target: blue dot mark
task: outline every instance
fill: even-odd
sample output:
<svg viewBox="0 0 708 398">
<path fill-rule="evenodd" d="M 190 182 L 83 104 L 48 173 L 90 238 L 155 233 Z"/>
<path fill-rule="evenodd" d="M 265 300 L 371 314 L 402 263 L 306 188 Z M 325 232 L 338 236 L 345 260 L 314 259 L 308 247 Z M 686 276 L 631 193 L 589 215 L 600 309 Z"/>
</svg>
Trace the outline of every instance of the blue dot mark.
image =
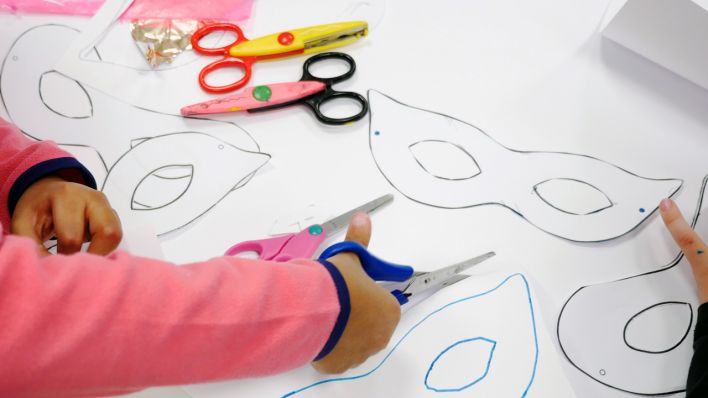
<svg viewBox="0 0 708 398">
<path fill-rule="evenodd" d="M 646 211 L 645 208 L 639 208 L 639 212 L 642 213 L 644 213 Z"/>
<path fill-rule="evenodd" d="M 380 135 L 380 131 L 375 131 L 374 134 L 375 135 L 377 136 Z"/>
</svg>

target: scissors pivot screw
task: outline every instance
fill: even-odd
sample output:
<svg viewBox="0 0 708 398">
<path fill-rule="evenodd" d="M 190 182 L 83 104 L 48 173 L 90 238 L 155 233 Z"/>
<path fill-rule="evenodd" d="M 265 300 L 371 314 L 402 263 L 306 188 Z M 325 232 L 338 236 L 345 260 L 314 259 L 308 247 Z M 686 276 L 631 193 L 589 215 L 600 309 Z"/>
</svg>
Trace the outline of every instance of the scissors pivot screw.
<svg viewBox="0 0 708 398">
<path fill-rule="evenodd" d="M 308 231 L 310 235 L 312 235 L 316 236 L 322 234 L 323 230 L 323 228 L 319 225 L 313 225 L 309 227 Z"/>
<path fill-rule="evenodd" d="M 288 32 L 284 32 L 279 35 L 277 40 L 280 44 L 285 46 L 291 44 L 294 40 L 294 36 L 292 33 Z"/>
</svg>

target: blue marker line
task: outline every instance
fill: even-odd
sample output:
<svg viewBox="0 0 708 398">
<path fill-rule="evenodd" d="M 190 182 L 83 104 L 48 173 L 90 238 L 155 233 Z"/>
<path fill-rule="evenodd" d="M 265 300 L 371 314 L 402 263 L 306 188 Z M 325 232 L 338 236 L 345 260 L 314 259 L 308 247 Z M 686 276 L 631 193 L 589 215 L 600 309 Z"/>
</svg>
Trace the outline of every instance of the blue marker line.
<svg viewBox="0 0 708 398">
<path fill-rule="evenodd" d="M 425 376 L 425 385 L 427 389 L 437 392 L 459 392 L 476 384 L 487 376 L 490 368 L 493 356 L 497 343 L 495 340 L 488 339 L 484 337 L 477 337 L 460 340 L 449 346 L 439 354 L 436 357 L 431 364 Z M 459 388 L 439 388 L 431 387 L 428 383 L 429 376 L 436 362 L 447 352 L 451 349 L 460 344 L 480 340 L 492 344 L 484 373 L 479 377 L 473 381 Z"/>
<path fill-rule="evenodd" d="M 507 277 L 495 287 L 482 293 L 456 300 L 441 307 L 426 316 L 418 322 L 405 333 L 381 361 L 370 371 L 359 375 L 347 377 L 341 377 L 322 380 L 283 395 L 282 398 L 290 397 L 304 391 L 320 385 L 340 381 L 346 381 L 360 379 L 370 375 L 380 368 L 387 360 L 408 335 L 430 317 L 450 306 L 465 301 L 470 300 L 492 293 L 505 284 L 513 277 L 518 276 L 522 278 L 527 294 L 530 312 L 532 321 L 535 350 L 535 354 L 532 374 L 528 384 L 520 398 L 526 397 L 534 381 L 537 370 L 539 351 L 534 308 L 531 298 L 530 288 L 526 277 L 520 273 L 516 273 Z"/>
</svg>

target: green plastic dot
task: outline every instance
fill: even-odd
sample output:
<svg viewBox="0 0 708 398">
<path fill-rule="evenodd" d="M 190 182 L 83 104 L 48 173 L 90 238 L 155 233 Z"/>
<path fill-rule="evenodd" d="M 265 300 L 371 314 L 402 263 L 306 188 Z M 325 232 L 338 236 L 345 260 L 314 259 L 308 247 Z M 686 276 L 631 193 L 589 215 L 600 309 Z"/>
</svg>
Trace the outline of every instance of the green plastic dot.
<svg viewBox="0 0 708 398">
<path fill-rule="evenodd" d="M 319 235 L 323 233 L 323 228 L 319 225 L 313 225 L 309 227 L 308 231 L 310 235 Z"/>
<path fill-rule="evenodd" d="M 272 94 L 272 93 L 271 89 L 267 86 L 263 85 L 261 86 L 257 86 L 253 89 L 252 94 L 255 99 L 259 101 L 267 101 L 271 98 Z"/>
</svg>

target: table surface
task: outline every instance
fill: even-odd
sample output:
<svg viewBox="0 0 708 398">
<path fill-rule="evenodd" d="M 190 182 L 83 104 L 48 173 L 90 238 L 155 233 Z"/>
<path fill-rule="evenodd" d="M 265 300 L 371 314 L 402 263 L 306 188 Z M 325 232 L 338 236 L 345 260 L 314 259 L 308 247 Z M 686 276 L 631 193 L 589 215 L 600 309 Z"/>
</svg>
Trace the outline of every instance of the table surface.
<svg viewBox="0 0 708 398">
<path fill-rule="evenodd" d="M 703 175 L 708 174 L 708 92 L 603 37 L 600 30 L 610 8 L 605 0 L 540 0 L 533 2 L 503 0 L 470 2 L 405 0 L 349 1 L 313 0 L 256 2 L 253 17 L 243 28 L 251 37 L 291 27 L 363 17 L 371 22 L 370 36 L 345 50 L 357 60 L 357 75 L 337 88 L 361 92 L 374 88 L 408 104 L 445 113 L 480 127 L 502 144 L 517 149 L 580 153 L 599 158 L 645 176 L 684 179 L 684 186 L 675 199 L 687 215 L 693 213 Z M 537 288 L 542 317 L 552 333 L 562 303 L 579 287 L 649 271 L 669 262 L 677 251 L 655 214 L 633 234 L 604 243 L 580 244 L 563 240 L 542 232 L 500 205 L 458 210 L 444 210 L 422 206 L 396 193 L 395 204 L 374 215 L 374 237 L 371 248 L 382 257 L 430 268 L 493 249 L 503 264 L 519 264 L 525 266 Z M 166 259 L 178 262 L 194 261 L 219 254 L 235 242 L 266 236 L 278 218 L 302 216 L 309 205 L 330 215 L 368 200 L 375 194 L 394 191 L 376 168 L 368 149 L 368 125 L 366 121 L 338 128 L 323 127 L 303 108 L 266 115 L 216 117 L 234 122 L 249 132 L 264 151 L 272 155 L 271 163 L 244 188 L 226 197 L 209 214 L 180 231 L 161 238 Z M 258 64 L 252 84 L 299 79 L 301 59 Z M 587 378 L 563 360 L 568 377 L 580 397 L 627 397 Z M 1 16 L 11 22 L 0 29 L 0 51 L 7 51 L 13 36 L 4 33 L 42 22 L 67 20 L 79 26 L 86 21 L 78 18 Z M 175 390 L 147 391 L 143 397 L 173 396 Z"/>
</svg>

